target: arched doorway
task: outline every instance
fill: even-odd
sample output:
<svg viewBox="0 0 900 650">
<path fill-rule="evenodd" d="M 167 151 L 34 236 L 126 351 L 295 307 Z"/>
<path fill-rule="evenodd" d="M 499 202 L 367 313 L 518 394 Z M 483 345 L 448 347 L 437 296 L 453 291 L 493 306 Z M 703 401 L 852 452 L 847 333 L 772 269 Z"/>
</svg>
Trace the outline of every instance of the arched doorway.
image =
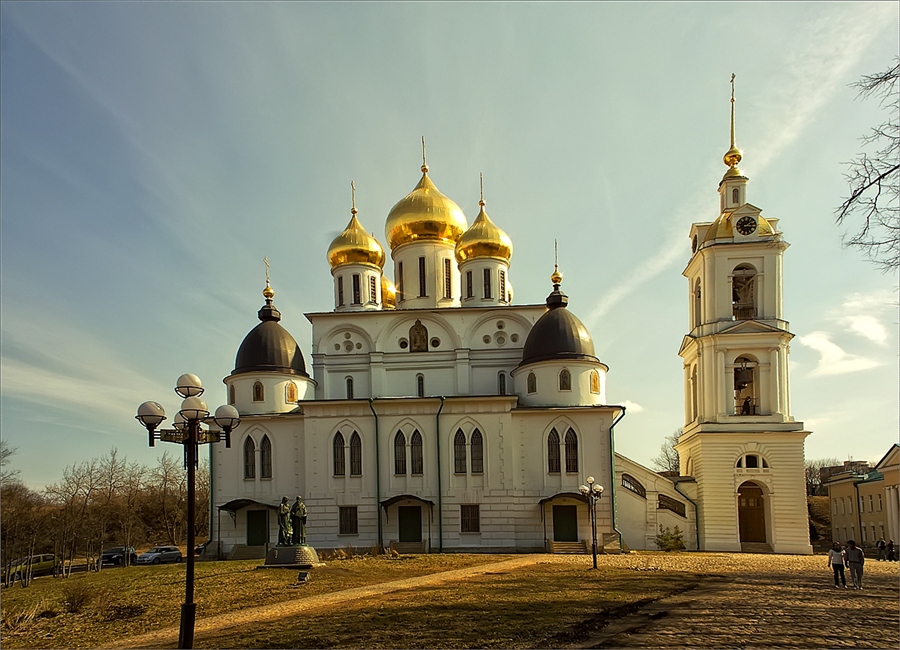
<svg viewBox="0 0 900 650">
<path fill-rule="evenodd" d="M 739 487 L 738 511 L 740 543 L 763 543 L 767 541 L 766 536 L 765 513 L 763 491 L 759 486 L 751 482 L 746 482 Z"/>
</svg>

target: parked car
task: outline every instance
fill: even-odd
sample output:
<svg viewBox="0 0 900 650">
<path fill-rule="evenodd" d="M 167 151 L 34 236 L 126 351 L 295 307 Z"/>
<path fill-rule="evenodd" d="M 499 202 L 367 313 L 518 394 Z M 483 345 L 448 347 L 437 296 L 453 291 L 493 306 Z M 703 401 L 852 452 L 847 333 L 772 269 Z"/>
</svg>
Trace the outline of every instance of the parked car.
<svg viewBox="0 0 900 650">
<path fill-rule="evenodd" d="M 198 556 L 203 555 L 207 547 L 214 541 L 210 539 L 205 542 L 196 546 L 194 550 L 194 554 Z"/>
<path fill-rule="evenodd" d="M 137 560 L 137 555 L 133 547 L 112 547 L 103 551 L 101 555 L 101 564 L 106 565 L 124 566 L 126 554 L 129 559 L 128 563 L 132 565 L 136 564 Z"/>
<path fill-rule="evenodd" d="M 40 555 L 31 556 L 30 560 L 31 568 L 31 573 L 32 577 L 54 574 L 58 569 L 60 565 L 59 561 L 54 554 L 42 554 Z M 28 570 L 29 564 L 29 558 L 20 558 L 13 561 L 7 565 L 6 569 L 13 579 L 19 579 Z"/>
<path fill-rule="evenodd" d="M 165 562 L 181 562 L 183 558 L 182 554 L 179 548 L 174 546 L 157 546 L 150 549 L 137 557 L 136 564 L 159 564 Z"/>
</svg>

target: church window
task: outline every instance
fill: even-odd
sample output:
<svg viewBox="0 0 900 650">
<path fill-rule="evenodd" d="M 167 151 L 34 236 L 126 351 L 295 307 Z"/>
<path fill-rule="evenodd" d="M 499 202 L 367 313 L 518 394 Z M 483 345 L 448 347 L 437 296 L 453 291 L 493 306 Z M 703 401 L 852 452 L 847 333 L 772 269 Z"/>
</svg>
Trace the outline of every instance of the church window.
<svg viewBox="0 0 900 650">
<path fill-rule="evenodd" d="M 483 438 L 481 432 L 476 428 L 473 432 L 471 438 L 470 453 L 471 451 L 471 474 L 483 474 Z"/>
<path fill-rule="evenodd" d="M 702 324 L 701 305 L 701 280 L 698 278 L 695 285 L 693 299 L 693 320 L 692 327 L 697 327 Z"/>
<path fill-rule="evenodd" d="M 333 442 L 333 476 L 341 476 L 341 477 L 345 475 L 345 441 L 342 433 L 338 432 L 334 437 Z"/>
<path fill-rule="evenodd" d="M 416 388 L 418 397 L 425 397 L 425 392 L 424 375 L 419 373 L 416 377 Z"/>
<path fill-rule="evenodd" d="M 644 498 L 646 498 L 646 490 L 644 486 L 631 475 L 623 473 L 622 478 L 622 486 L 627 489 Z"/>
<path fill-rule="evenodd" d="M 260 474 L 262 479 L 272 479 L 272 449 L 271 442 L 268 436 L 266 434 L 262 439 L 260 446 L 260 460 L 261 470 Z"/>
<path fill-rule="evenodd" d="M 592 393 L 596 394 L 600 394 L 600 381 L 599 372 L 596 370 L 592 370 L 590 376 L 590 389 Z"/>
<path fill-rule="evenodd" d="M 357 305 L 362 303 L 361 295 L 361 291 L 360 274 L 353 274 L 352 277 L 353 304 Z"/>
<path fill-rule="evenodd" d="M 418 260 L 419 293 L 419 297 L 423 297 L 427 296 L 426 287 L 426 261 L 425 257 L 419 257 Z"/>
<path fill-rule="evenodd" d="M 475 533 L 480 532 L 480 509 L 479 505 L 460 505 L 460 533 Z"/>
<path fill-rule="evenodd" d="M 395 475 L 406 475 L 406 443 L 405 436 L 402 431 L 398 431 L 394 439 Z"/>
<path fill-rule="evenodd" d="M 660 494 L 658 496 L 658 502 L 657 509 L 667 509 L 683 517 L 686 517 L 686 508 L 685 504 L 666 495 Z"/>
<path fill-rule="evenodd" d="M 566 472 L 571 473 L 578 472 L 578 443 L 576 433 L 570 428 L 566 431 L 565 440 L 566 464 Z"/>
<path fill-rule="evenodd" d="M 362 476 L 361 438 L 358 433 L 354 431 L 350 439 L 350 476 Z"/>
<path fill-rule="evenodd" d="M 739 189 L 737 188 L 733 188 L 732 193 L 732 203 L 736 205 L 739 201 Z"/>
<path fill-rule="evenodd" d="M 285 398 L 287 403 L 294 403 L 298 401 L 298 395 L 297 388 L 296 384 L 292 382 L 287 382 L 285 389 L 286 394 Z"/>
<path fill-rule="evenodd" d="M 507 393 L 506 377 L 506 373 L 502 371 L 498 373 L 498 395 L 506 395 Z"/>
<path fill-rule="evenodd" d="M 757 382 L 756 361 L 750 358 L 741 356 L 735 359 L 733 372 L 734 376 L 734 413 L 741 416 L 760 415 L 759 403 L 757 391 Z"/>
<path fill-rule="evenodd" d="M 506 281 L 506 275 L 504 270 L 499 270 L 499 287 L 498 296 L 501 301 L 507 302 Z"/>
<path fill-rule="evenodd" d="M 377 304 L 377 278 L 373 275 L 369 277 L 369 302 L 373 304 Z"/>
<path fill-rule="evenodd" d="M 564 368 L 560 371 L 559 376 L 559 391 L 571 391 L 571 375 L 569 370 Z"/>
<path fill-rule="evenodd" d="M 755 303 L 755 291 L 756 271 L 751 264 L 740 264 L 733 270 L 732 279 L 732 289 L 733 319 L 738 320 L 750 320 L 757 318 Z"/>
<path fill-rule="evenodd" d="M 462 430 L 457 430 L 454 439 L 454 474 L 466 474 L 466 443 L 465 436 Z"/>
<path fill-rule="evenodd" d="M 466 298 L 473 298 L 473 272 L 470 270 L 466 272 Z"/>
<path fill-rule="evenodd" d="M 483 292 L 483 299 L 491 299 L 492 295 L 491 271 L 488 267 L 483 270 L 483 281 L 484 285 Z"/>
<path fill-rule="evenodd" d="M 252 438 L 248 437 L 245 441 L 243 448 L 244 479 L 255 479 L 256 475 L 255 450 L 255 444 Z"/>
<path fill-rule="evenodd" d="M 736 468 L 741 469 L 768 469 L 769 467 L 767 460 L 763 457 L 756 454 L 745 454 L 739 458 L 736 464 Z"/>
<path fill-rule="evenodd" d="M 877 510 L 882 513 L 883 508 L 883 504 L 882 495 L 878 494 L 877 502 L 878 504 Z"/>
<path fill-rule="evenodd" d="M 346 399 L 354 399 L 354 382 L 353 377 L 346 377 L 345 381 L 346 391 Z"/>
<path fill-rule="evenodd" d="M 452 298 L 451 266 L 451 261 L 447 258 L 443 259 L 444 265 L 444 298 L 448 299 Z"/>
<path fill-rule="evenodd" d="M 559 474 L 561 471 L 560 452 L 560 438 L 555 428 L 550 431 L 547 444 L 548 458 L 548 473 L 555 474 Z"/>
<path fill-rule="evenodd" d="M 344 535 L 354 535 L 358 534 L 358 514 L 356 506 L 339 506 L 339 534 Z"/>
<path fill-rule="evenodd" d="M 337 279 L 338 306 L 344 306 L 344 295 L 343 276 L 338 276 Z"/>
<path fill-rule="evenodd" d="M 410 442 L 410 471 L 411 475 L 423 475 L 423 443 L 421 434 L 416 430 L 411 437 Z"/>
<path fill-rule="evenodd" d="M 236 401 L 235 388 L 233 384 L 229 385 L 228 392 L 228 396 L 229 404 L 234 405 Z"/>
<path fill-rule="evenodd" d="M 260 402 L 264 401 L 264 388 L 262 382 L 256 381 L 253 386 L 253 402 Z"/>
<path fill-rule="evenodd" d="M 873 512 L 874 510 L 874 500 L 873 495 L 869 494 L 868 497 L 869 508 L 869 512 Z"/>
<path fill-rule="evenodd" d="M 404 274 L 403 261 L 398 262 L 397 269 L 397 301 L 401 301 L 405 300 L 404 283 Z"/>
<path fill-rule="evenodd" d="M 532 394 L 537 392 L 536 381 L 536 376 L 532 371 L 527 377 L 527 393 Z"/>
</svg>

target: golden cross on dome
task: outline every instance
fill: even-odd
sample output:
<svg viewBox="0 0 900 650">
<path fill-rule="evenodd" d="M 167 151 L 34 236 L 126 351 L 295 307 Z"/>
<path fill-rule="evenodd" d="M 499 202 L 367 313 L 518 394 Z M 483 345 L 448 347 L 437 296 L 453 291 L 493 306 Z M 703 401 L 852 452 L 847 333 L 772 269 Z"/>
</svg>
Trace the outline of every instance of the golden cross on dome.
<svg viewBox="0 0 900 650">
<path fill-rule="evenodd" d="M 551 277 L 551 281 L 556 289 L 562 281 L 562 275 L 558 269 L 558 243 L 556 239 L 554 239 L 554 271 Z"/>
<path fill-rule="evenodd" d="M 422 155 L 423 161 L 421 169 L 423 173 L 427 173 L 428 169 L 426 158 L 426 152 L 425 137 L 423 134 L 422 139 Z"/>
<path fill-rule="evenodd" d="M 480 181 L 480 196 L 479 205 L 483 207 L 485 204 L 484 198 L 483 183 L 483 173 L 479 173 Z"/>
<path fill-rule="evenodd" d="M 351 179 L 351 193 L 352 205 L 351 214 L 356 215 L 358 211 L 357 212 L 355 201 L 355 183 Z"/>
<path fill-rule="evenodd" d="M 266 283 L 267 287 L 270 283 L 269 272 L 269 262 L 267 258 L 268 257 L 264 257 L 264 262 L 266 270 L 265 271 L 266 279 Z"/>
<path fill-rule="evenodd" d="M 731 147 L 735 147 L 735 110 L 734 106 L 735 102 L 735 84 L 734 84 L 736 75 L 732 72 L 731 79 L 731 100 L 730 98 L 731 106 Z"/>
</svg>

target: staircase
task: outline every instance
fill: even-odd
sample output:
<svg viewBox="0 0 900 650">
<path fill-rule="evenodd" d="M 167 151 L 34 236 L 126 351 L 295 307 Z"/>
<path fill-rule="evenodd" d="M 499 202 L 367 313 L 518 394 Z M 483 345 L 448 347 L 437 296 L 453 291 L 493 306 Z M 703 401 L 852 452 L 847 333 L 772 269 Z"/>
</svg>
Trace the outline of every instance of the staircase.
<svg viewBox="0 0 900 650">
<path fill-rule="evenodd" d="M 767 543 L 759 543 L 741 542 L 741 553 L 748 553 L 771 554 L 774 552 L 771 546 Z"/>
<path fill-rule="evenodd" d="M 553 554 L 584 554 L 589 552 L 589 543 L 583 541 L 571 542 L 566 542 L 550 541 L 550 552 Z"/>
<path fill-rule="evenodd" d="M 232 547 L 227 559 L 232 560 L 264 559 L 266 556 L 266 546 L 260 545 L 249 546 L 247 545 L 237 544 Z"/>
<path fill-rule="evenodd" d="M 390 548 L 400 554 L 422 554 L 427 553 L 427 546 L 425 541 L 419 542 L 400 542 L 391 540 L 390 544 Z"/>
</svg>

